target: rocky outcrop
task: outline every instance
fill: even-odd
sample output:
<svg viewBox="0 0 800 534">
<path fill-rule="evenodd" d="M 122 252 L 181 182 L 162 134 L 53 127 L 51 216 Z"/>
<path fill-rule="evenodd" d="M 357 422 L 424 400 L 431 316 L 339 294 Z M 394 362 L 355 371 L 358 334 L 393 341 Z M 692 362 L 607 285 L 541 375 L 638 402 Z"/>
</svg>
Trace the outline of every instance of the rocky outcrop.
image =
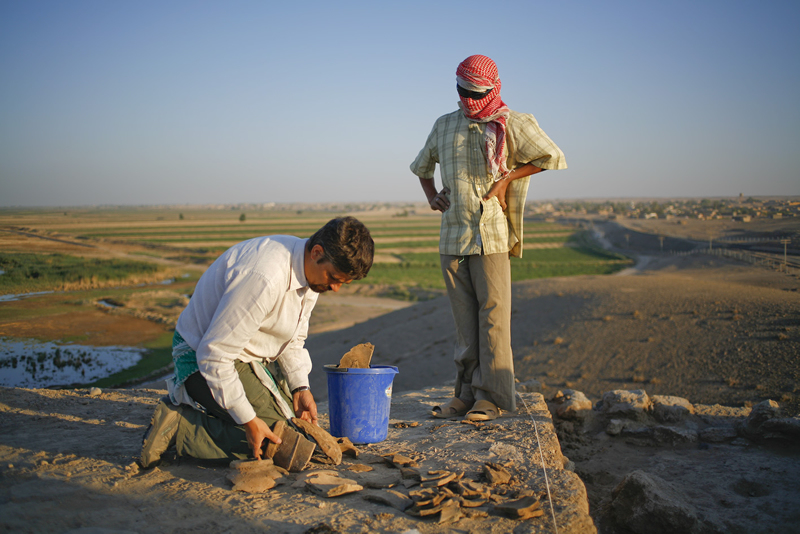
<svg viewBox="0 0 800 534">
<path fill-rule="evenodd" d="M 613 417 L 622 417 L 634 420 L 645 420 L 652 407 L 652 402 L 644 390 L 615 390 L 604 393 L 598 407 L 600 412 Z"/>
<path fill-rule="evenodd" d="M 701 517 L 697 510 L 684 498 L 684 493 L 659 477 L 638 470 L 632 472 L 614 489 L 611 501 L 602 520 L 612 529 L 639 534 L 671 534 L 675 533 L 696 534 L 711 534 L 725 531 L 722 527 Z"/>
<path fill-rule="evenodd" d="M 729 443 L 746 446 L 753 442 L 766 440 L 800 444 L 800 416 L 784 417 L 778 403 L 772 400 L 765 400 L 750 409 L 700 405 L 694 405 L 684 398 L 673 396 L 655 395 L 651 397 L 643 390 L 614 390 L 605 393 L 592 409 L 591 402 L 582 392 L 568 389 L 556 393 L 551 399 L 549 405 L 552 414 L 559 419 L 577 422 L 588 433 L 603 431 L 610 436 L 628 438 L 641 445 L 674 446 L 699 442 L 716 444 Z"/>
<path fill-rule="evenodd" d="M 592 402 L 582 392 L 568 389 L 559 392 L 554 396 L 553 401 L 557 404 L 556 415 L 564 419 L 583 419 L 592 411 Z"/>
</svg>

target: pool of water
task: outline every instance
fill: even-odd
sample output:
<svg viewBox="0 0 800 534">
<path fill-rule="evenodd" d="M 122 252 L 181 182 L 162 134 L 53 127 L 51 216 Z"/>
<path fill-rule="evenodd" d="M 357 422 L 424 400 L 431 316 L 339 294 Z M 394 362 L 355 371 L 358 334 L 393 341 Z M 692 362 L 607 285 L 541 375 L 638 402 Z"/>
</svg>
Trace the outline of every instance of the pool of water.
<svg viewBox="0 0 800 534">
<path fill-rule="evenodd" d="M 12 294 L 0 295 L 0 302 L 6 302 L 17 301 L 26 298 L 47 294 L 54 293 L 54 291 L 43 291 L 39 292 L 35 292 L 19 294 Z"/>
<path fill-rule="evenodd" d="M 11 340 L 0 338 L 0 386 L 35 388 L 89 383 L 135 365 L 140 360 L 145 349 L 119 346 L 99 347 L 65 344 L 61 345 L 49 342 Z"/>
</svg>

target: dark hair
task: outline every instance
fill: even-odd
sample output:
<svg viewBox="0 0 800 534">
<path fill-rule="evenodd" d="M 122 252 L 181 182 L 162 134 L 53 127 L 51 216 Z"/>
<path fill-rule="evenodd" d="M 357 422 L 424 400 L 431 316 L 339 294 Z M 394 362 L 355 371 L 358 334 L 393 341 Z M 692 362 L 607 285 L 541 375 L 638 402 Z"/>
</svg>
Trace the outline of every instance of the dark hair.
<svg viewBox="0 0 800 534">
<path fill-rule="evenodd" d="M 355 218 L 349 216 L 332 219 L 310 237 L 306 245 L 308 252 L 316 245 L 320 245 L 323 249 L 325 259 L 333 264 L 337 270 L 353 280 L 358 280 L 366 277 L 373 263 L 374 243 L 366 226 Z"/>
</svg>

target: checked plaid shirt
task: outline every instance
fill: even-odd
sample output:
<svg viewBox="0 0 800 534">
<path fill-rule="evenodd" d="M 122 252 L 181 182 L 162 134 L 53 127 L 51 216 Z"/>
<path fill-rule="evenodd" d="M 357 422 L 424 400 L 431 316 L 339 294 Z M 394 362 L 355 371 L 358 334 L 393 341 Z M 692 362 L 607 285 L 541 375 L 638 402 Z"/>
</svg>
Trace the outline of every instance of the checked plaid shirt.
<svg viewBox="0 0 800 534">
<path fill-rule="evenodd" d="M 494 180 L 487 164 L 484 131 L 486 124 L 468 120 L 459 110 L 440 117 L 436 122 L 424 146 L 410 167 L 412 172 L 420 178 L 434 179 L 435 164 L 439 163 L 443 185 L 449 189 L 450 208 L 442 214 L 439 251 L 442 255 L 466 255 L 503 253 L 510 252 L 512 256 L 522 257 L 523 213 L 530 177 L 515 180 L 509 185 L 507 199 L 508 207 L 505 214 L 497 198 L 491 198 L 488 202 L 481 200 L 492 186 Z M 507 166 L 510 171 L 528 163 L 543 169 L 556 170 L 567 168 L 564 154 L 539 126 L 533 115 L 510 111 L 507 123 Z"/>
</svg>

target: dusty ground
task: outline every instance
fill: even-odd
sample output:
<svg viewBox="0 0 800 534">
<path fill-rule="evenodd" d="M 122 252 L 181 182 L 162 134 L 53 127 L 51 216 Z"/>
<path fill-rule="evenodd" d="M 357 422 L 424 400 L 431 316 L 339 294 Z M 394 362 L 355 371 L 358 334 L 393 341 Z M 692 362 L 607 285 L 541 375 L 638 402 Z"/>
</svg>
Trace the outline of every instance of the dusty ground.
<svg viewBox="0 0 800 534">
<path fill-rule="evenodd" d="M 359 446 L 360 454 L 336 467 L 313 463 L 310 470 L 333 470 L 362 484 L 364 491 L 335 498 L 323 498 L 303 488 L 302 474 L 288 476 L 274 489 L 262 495 L 232 492 L 225 465 L 168 459 L 157 468 L 141 472 L 133 462 L 153 407 L 163 390 L 109 390 L 94 398 L 85 390 L 31 390 L 0 388 L 0 422 L 4 426 L 0 450 L 0 528 L 9 532 L 111 532 L 240 532 L 331 533 L 404 532 L 413 528 L 424 533 L 460 532 L 464 533 L 555 532 L 553 517 L 562 533 L 594 532 L 587 505 L 584 486 L 575 474 L 562 468 L 564 464 L 543 397 L 534 393 L 524 395 L 530 410 L 504 416 L 494 423 L 471 425 L 429 418 L 430 407 L 448 398 L 449 388 L 441 387 L 394 396 L 388 440 L 378 444 Z M 525 521 L 509 520 L 494 513 L 490 504 L 468 511 L 473 515 L 440 526 L 436 519 L 417 519 L 390 507 L 365 500 L 365 495 L 392 486 L 406 493 L 399 469 L 388 466 L 378 455 L 401 452 L 415 459 L 423 473 L 437 468 L 464 473 L 465 478 L 480 482 L 485 461 L 504 463 L 515 478 L 511 485 L 494 488 L 494 503 L 511 499 L 522 490 L 529 490 L 542 499 L 548 514 Z M 550 511 L 541 460 L 546 469 L 554 507 Z M 540 459 L 536 435 L 532 428 L 535 419 L 544 456 Z M 355 466 L 372 469 L 361 474 L 350 469 Z"/>
</svg>

